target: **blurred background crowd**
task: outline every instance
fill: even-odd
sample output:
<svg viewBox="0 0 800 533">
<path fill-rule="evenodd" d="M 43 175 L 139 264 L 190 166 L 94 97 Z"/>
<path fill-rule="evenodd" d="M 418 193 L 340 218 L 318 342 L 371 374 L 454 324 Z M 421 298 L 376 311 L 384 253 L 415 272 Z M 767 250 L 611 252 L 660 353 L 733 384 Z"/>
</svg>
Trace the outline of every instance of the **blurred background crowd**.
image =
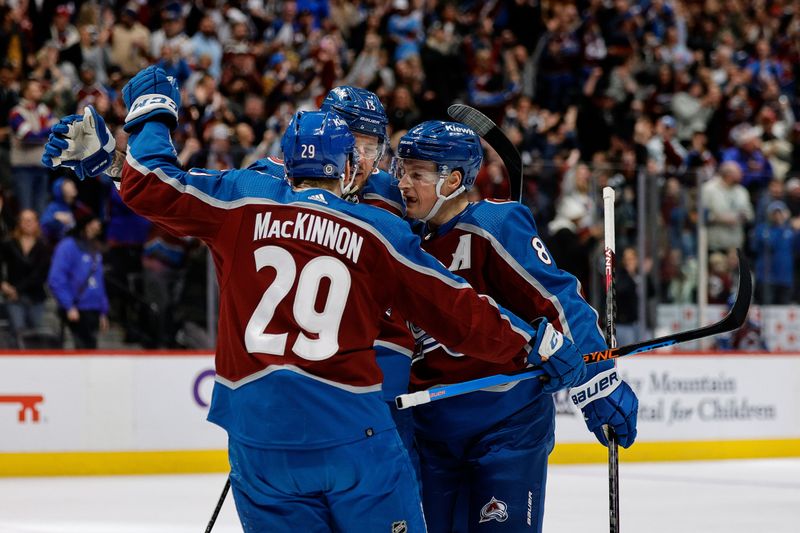
<svg viewBox="0 0 800 533">
<path fill-rule="evenodd" d="M 602 240 L 601 188 L 616 188 L 619 327 L 632 338 L 651 322 L 654 303 L 726 303 L 736 288 L 736 248 L 745 248 L 754 266 L 759 304 L 800 304 L 800 155 L 796 71 L 800 66 L 800 2 L 788 0 L 374 0 L 110 1 L 0 0 L 0 285 L 4 346 L 61 345 L 65 326 L 72 346 L 93 347 L 97 340 L 150 348 L 209 347 L 214 289 L 203 244 L 166 234 L 126 209 L 108 178 L 79 181 L 68 170 L 50 173 L 39 162 L 52 123 L 94 104 L 124 147 L 122 87 L 140 68 L 157 63 L 181 83 L 181 123 L 174 136 L 181 163 L 188 166 L 221 169 L 245 166 L 260 158 L 280 155 L 279 138 L 295 109 L 316 108 L 329 90 L 340 83 L 374 90 L 385 104 L 394 141 L 409 127 L 426 119 L 446 119 L 446 106 L 458 100 L 476 107 L 500 124 L 522 155 L 525 166 L 524 198 L 560 267 L 578 276 L 590 301 L 601 308 L 602 292 L 597 276 Z M 475 197 L 509 197 L 503 163 L 490 151 L 473 193 Z"/>
</svg>

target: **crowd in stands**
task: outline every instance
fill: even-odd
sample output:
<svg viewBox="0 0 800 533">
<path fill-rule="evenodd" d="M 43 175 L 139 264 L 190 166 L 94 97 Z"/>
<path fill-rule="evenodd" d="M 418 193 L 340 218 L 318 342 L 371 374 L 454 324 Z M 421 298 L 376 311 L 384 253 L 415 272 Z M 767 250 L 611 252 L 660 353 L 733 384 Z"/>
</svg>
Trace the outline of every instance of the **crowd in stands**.
<svg viewBox="0 0 800 533">
<path fill-rule="evenodd" d="M 341 84 L 359 85 L 379 94 L 387 109 L 392 140 L 420 120 L 446 119 L 445 108 L 457 99 L 476 107 L 499 123 L 524 157 L 525 199 L 560 266 L 577 274 L 586 288 L 592 285 L 591 257 L 602 237 L 599 191 L 607 184 L 616 188 L 617 253 L 649 273 L 647 294 L 666 302 L 694 302 L 699 290 L 708 290 L 709 301 L 724 303 L 735 288 L 735 248 L 744 247 L 755 263 L 758 302 L 773 304 L 800 303 L 800 158 L 796 71 L 800 64 L 800 4 L 789 0 L 242 0 L 126 1 L 0 0 L 0 289 L 12 332 L 41 328 L 43 304 L 51 297 L 76 346 L 92 347 L 109 319 L 124 329 L 127 341 L 149 347 L 202 346 L 205 323 L 206 252 L 200 243 L 166 234 L 128 210 L 107 177 L 79 181 L 67 169 L 50 174 L 40 163 L 42 147 L 56 119 L 94 105 L 124 147 L 122 87 L 140 68 L 156 63 L 179 81 L 182 94 L 181 121 L 173 137 L 182 165 L 218 169 L 246 166 L 262 157 L 280 156 L 279 137 L 296 109 L 316 108 L 329 89 Z M 509 197 L 504 166 L 489 152 L 473 194 L 477 197 Z M 697 225 L 708 224 L 709 287 L 697 288 Z M 646 220 L 647 258 L 630 256 L 642 236 L 639 220 Z"/>
</svg>

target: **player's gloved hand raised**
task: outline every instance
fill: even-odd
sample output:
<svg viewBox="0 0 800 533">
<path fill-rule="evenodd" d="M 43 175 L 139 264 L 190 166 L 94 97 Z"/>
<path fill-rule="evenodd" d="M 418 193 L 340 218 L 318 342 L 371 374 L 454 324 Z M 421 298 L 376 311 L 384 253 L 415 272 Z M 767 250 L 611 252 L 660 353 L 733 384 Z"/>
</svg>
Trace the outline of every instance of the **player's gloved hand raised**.
<svg viewBox="0 0 800 533">
<path fill-rule="evenodd" d="M 582 355 L 571 341 L 558 331 L 544 318 L 539 318 L 532 322 L 532 326 L 536 329 L 536 338 L 531 341 L 532 348 L 528 358 L 529 362 L 542 368 L 547 374 L 548 380 L 544 382 L 542 390 L 546 393 L 553 393 L 581 382 L 586 372 L 586 367 Z"/>
<path fill-rule="evenodd" d="M 584 416 L 588 429 L 593 432 L 601 444 L 608 446 L 608 441 L 603 426 L 610 426 L 616 434 L 620 446 L 627 448 L 634 443 L 637 433 L 637 427 L 638 399 L 630 386 L 621 379 L 612 361 L 588 365 L 590 378 L 583 384 L 570 389 L 569 394 L 574 404 L 580 408 Z"/>
<path fill-rule="evenodd" d="M 167 75 L 163 69 L 154 66 L 150 66 L 136 74 L 122 89 L 123 99 L 129 114 L 125 118 L 124 130 L 129 133 L 135 132 L 147 122 L 153 120 L 158 120 L 163 122 L 173 129 L 178 125 L 178 111 L 180 104 L 180 92 L 173 77 Z"/>
<path fill-rule="evenodd" d="M 103 119 L 92 106 L 86 106 L 83 115 L 70 115 L 63 118 L 54 126 L 45 147 L 42 162 L 47 168 L 54 168 L 64 166 L 72 169 L 80 180 L 102 174 L 109 166 L 113 159 L 115 147 L 115 139 L 107 127 Z"/>
</svg>

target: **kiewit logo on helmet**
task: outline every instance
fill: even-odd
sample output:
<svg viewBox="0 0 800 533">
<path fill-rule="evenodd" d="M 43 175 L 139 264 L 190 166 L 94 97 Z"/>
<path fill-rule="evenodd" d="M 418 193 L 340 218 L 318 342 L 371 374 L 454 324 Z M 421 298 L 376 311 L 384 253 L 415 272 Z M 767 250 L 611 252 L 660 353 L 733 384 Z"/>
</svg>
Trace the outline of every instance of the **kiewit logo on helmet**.
<svg viewBox="0 0 800 533">
<path fill-rule="evenodd" d="M 507 504 L 504 502 L 492 497 L 489 503 L 483 506 L 480 513 L 481 517 L 479 524 L 493 520 L 500 522 L 504 522 L 508 519 Z"/>
<path fill-rule="evenodd" d="M 471 135 L 475 134 L 473 130 L 467 127 L 463 126 L 456 125 L 450 124 L 446 124 L 445 127 L 446 131 L 456 133 L 461 133 Z"/>
</svg>

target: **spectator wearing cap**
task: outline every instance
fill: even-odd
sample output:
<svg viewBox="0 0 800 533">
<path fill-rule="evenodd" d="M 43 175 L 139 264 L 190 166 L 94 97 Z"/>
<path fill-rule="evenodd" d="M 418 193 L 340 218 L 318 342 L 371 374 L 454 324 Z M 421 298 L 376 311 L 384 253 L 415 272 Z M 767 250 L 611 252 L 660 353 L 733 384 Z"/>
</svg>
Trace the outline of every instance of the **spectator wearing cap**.
<svg viewBox="0 0 800 533">
<path fill-rule="evenodd" d="M 152 57 L 159 58 L 165 44 L 169 46 L 182 58 L 188 58 L 192 57 L 192 44 L 190 39 L 184 31 L 185 22 L 185 18 L 181 4 L 175 2 L 171 2 L 164 7 L 160 12 L 161 22 L 161 28 L 152 33 L 150 40 L 150 53 Z"/>
<path fill-rule="evenodd" d="M 597 242 L 596 236 L 592 233 L 591 228 L 583 225 L 588 214 L 584 203 L 576 195 L 569 195 L 561 198 L 557 204 L 555 217 L 548 225 L 549 236 L 546 242 L 557 265 L 562 269 L 574 275 L 585 289 L 589 287 L 591 269 L 589 261 L 592 252 Z"/>
<path fill-rule="evenodd" d="M 217 36 L 213 20 L 210 16 L 205 16 L 199 21 L 198 30 L 191 39 L 192 55 L 193 64 L 199 64 L 202 57 L 207 57 L 209 62 L 207 70 L 210 75 L 219 80 L 221 75 L 221 71 L 223 51 L 222 45 Z"/>
<path fill-rule="evenodd" d="M 20 209 L 32 208 L 38 213 L 43 212 L 47 201 L 48 175 L 47 169 L 40 164 L 43 147 L 47 140 L 52 126 L 56 121 L 50 108 L 42 101 L 43 93 L 41 82 L 29 79 L 23 86 L 19 103 L 11 109 L 9 120 L 12 131 L 11 162 L 13 170 L 13 179 Z"/>
<path fill-rule="evenodd" d="M 720 251 L 726 253 L 733 248 L 740 248 L 744 245 L 745 233 L 745 225 L 751 222 L 754 218 L 753 209 L 748 192 L 741 184 L 742 174 L 741 168 L 737 162 L 727 161 L 720 165 L 718 174 L 702 186 L 702 200 L 707 212 L 708 246 L 710 251 Z"/>
<path fill-rule="evenodd" d="M 755 200 L 773 177 L 772 166 L 761 150 L 760 146 L 761 140 L 757 129 L 745 123 L 731 131 L 731 136 L 736 145 L 723 151 L 721 158 L 723 162 L 729 161 L 736 162 L 742 170 L 742 185 L 750 191 Z"/>
<path fill-rule="evenodd" d="M 97 79 L 97 71 L 93 65 L 89 63 L 83 63 L 79 71 L 80 84 L 76 88 L 76 109 L 82 111 L 86 105 L 92 105 L 96 107 L 99 99 L 109 97 L 109 93 L 105 86 Z"/>
<path fill-rule="evenodd" d="M 204 134 L 204 142 L 201 149 L 189 157 L 187 166 L 191 168 L 205 168 L 219 170 L 224 170 L 236 167 L 231 150 L 231 129 L 225 124 L 221 122 L 209 126 Z"/>
<path fill-rule="evenodd" d="M 754 228 L 751 240 L 751 247 L 756 256 L 756 289 L 755 293 L 757 301 L 766 305 L 776 304 L 785 305 L 791 302 L 795 283 L 794 276 L 794 263 L 800 248 L 800 233 L 792 227 L 789 221 L 790 214 L 787 206 L 783 201 L 777 200 L 770 203 L 767 208 L 767 221 L 759 224 Z"/>
<path fill-rule="evenodd" d="M 392 4 L 394 12 L 389 16 L 387 24 L 387 36 L 395 44 L 394 61 L 401 61 L 413 55 L 419 55 L 420 47 L 424 39 L 424 32 L 422 14 L 420 9 L 412 9 L 409 0 L 394 0 Z"/>
<path fill-rule="evenodd" d="M 103 271 L 103 261 L 99 239 L 102 229 L 101 221 L 95 216 L 91 214 L 78 220 L 71 236 L 64 238 L 55 249 L 48 276 L 48 285 L 57 302 L 62 323 L 71 331 L 75 349 L 97 349 L 98 331 L 107 329 L 108 298 L 106 294 Z"/>
<path fill-rule="evenodd" d="M 685 168 L 687 161 L 688 152 L 681 144 L 676 137 L 676 120 L 671 116 L 667 115 L 660 118 L 656 125 L 656 133 L 647 143 L 647 148 L 648 156 L 655 161 L 659 171 L 672 174 L 681 174 Z"/>
<path fill-rule="evenodd" d="M 79 33 L 76 27 L 69 22 L 72 15 L 72 10 L 70 6 L 65 4 L 57 7 L 50 30 L 50 42 L 60 51 L 66 50 L 78 44 L 80 40 Z"/>
<path fill-rule="evenodd" d="M 110 52 L 110 61 L 119 67 L 123 75 L 129 77 L 134 75 L 147 65 L 149 56 L 151 33 L 138 19 L 138 4 L 131 2 L 124 6 L 118 19 L 118 23 L 113 26 L 110 41 L 111 45 Z"/>
<path fill-rule="evenodd" d="M 299 13 L 308 13 L 312 15 L 314 23 L 314 28 L 317 29 L 322 26 L 322 21 L 328 18 L 329 14 L 329 0 L 297 0 L 297 8 Z"/>
<path fill-rule="evenodd" d="M 785 201 L 785 195 L 784 182 L 777 179 L 772 179 L 769 183 L 765 192 L 757 201 L 755 209 L 755 223 L 758 224 L 767 222 L 768 218 L 768 212 L 767 208 L 775 201 Z"/>
</svg>

